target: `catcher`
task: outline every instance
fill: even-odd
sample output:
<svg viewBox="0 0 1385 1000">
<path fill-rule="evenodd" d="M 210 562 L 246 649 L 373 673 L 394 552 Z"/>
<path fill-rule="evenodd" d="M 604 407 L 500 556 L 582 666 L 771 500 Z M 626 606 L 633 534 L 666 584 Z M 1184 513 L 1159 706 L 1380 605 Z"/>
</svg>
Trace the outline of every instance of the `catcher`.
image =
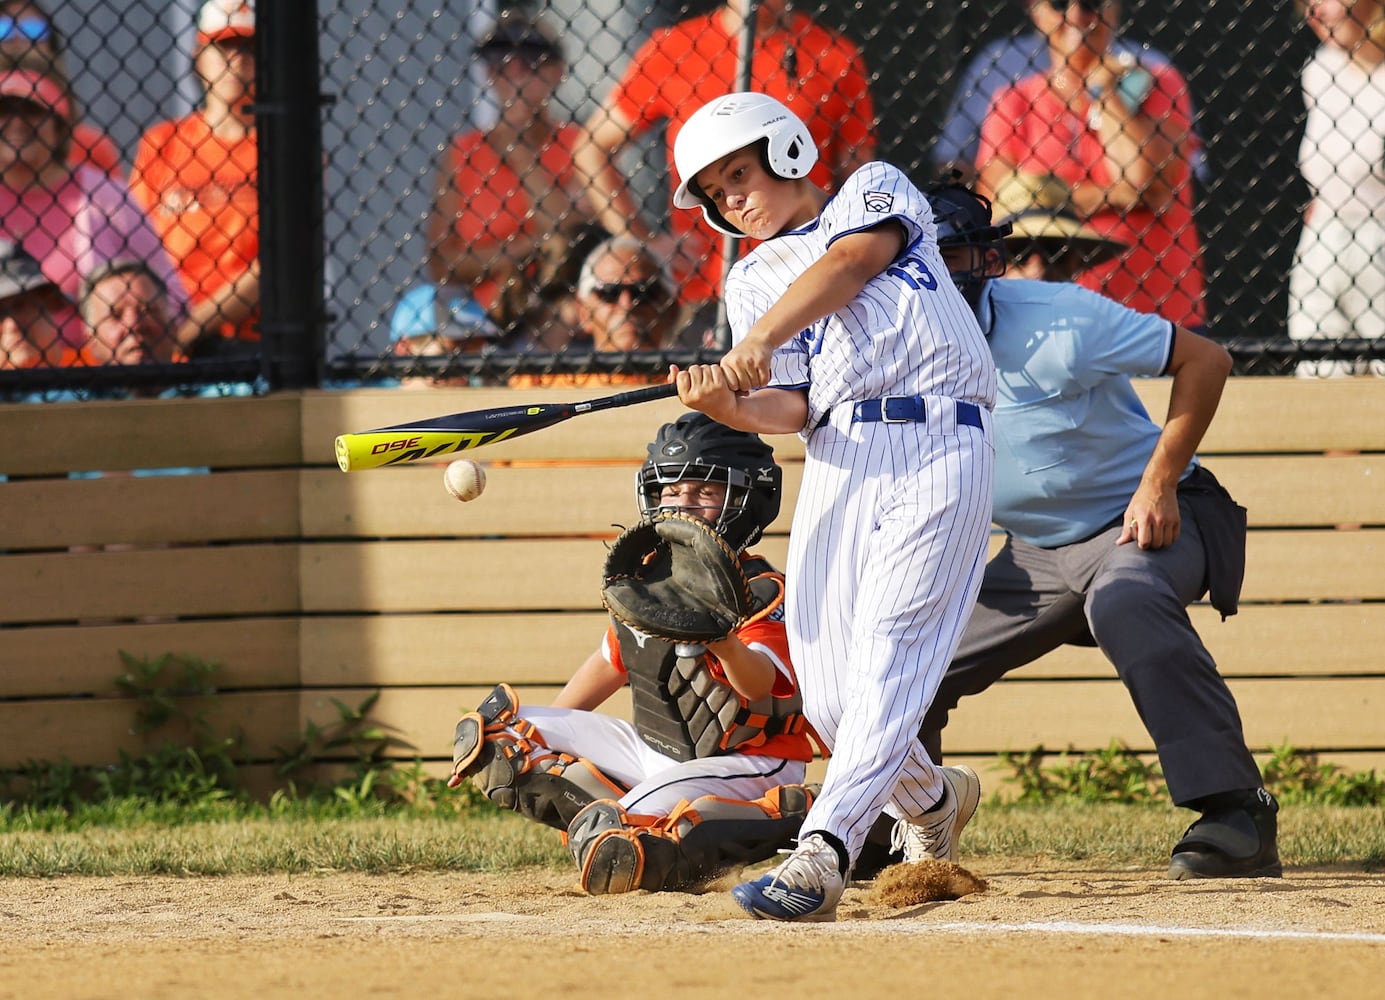
<svg viewBox="0 0 1385 1000">
<path fill-rule="evenodd" d="M 698 412 L 661 427 L 635 480 L 641 522 L 621 535 L 609 552 L 603 576 L 603 599 L 612 619 L 600 646 L 577 670 L 550 707 L 520 706 L 512 687 L 500 683 L 476 711 L 465 714 L 456 726 L 452 787 L 470 777 L 496 805 L 563 831 L 584 888 L 590 894 L 697 889 L 736 868 L 769 858 L 795 835 L 812 800 L 803 782 L 812 751 L 783 626 L 783 577 L 760 557 L 744 553 L 779 512 L 782 475 L 771 448 L 756 435 L 727 428 Z M 634 724 L 593 711 L 628 682 L 632 688 Z"/>
</svg>

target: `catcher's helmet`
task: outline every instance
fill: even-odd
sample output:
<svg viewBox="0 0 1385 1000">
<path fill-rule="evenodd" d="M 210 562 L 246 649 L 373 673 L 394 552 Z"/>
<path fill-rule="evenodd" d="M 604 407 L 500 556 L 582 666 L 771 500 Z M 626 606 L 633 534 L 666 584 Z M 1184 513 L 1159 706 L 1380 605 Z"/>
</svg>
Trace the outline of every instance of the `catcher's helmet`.
<svg viewBox="0 0 1385 1000">
<path fill-rule="evenodd" d="M 761 156 L 767 170 L 775 176 L 788 180 L 806 177 L 818 159 L 818 150 L 806 125 L 784 104 L 769 95 L 741 91 L 717 98 L 697 110 L 677 134 L 674 145 L 674 160 L 679 183 L 672 198 L 676 207 L 687 209 L 700 207 L 709 224 L 720 232 L 739 237 L 746 235 L 731 225 L 700 191 L 693 179 L 697 173 L 730 153 L 756 143 L 761 143 Z"/>
<path fill-rule="evenodd" d="M 954 247 L 969 247 L 980 251 L 968 265 L 949 268 L 952 280 L 973 307 L 977 304 L 985 280 L 1004 274 L 1006 258 L 1004 237 L 1011 232 L 1011 223 L 992 224 L 992 202 L 968 188 L 955 183 L 944 183 L 929 189 L 926 193 L 935 218 L 938 246 L 944 250 Z"/>
<path fill-rule="evenodd" d="M 637 500 L 642 516 L 647 520 L 659 512 L 662 487 L 688 479 L 721 482 L 727 485 L 725 505 L 712 527 L 738 552 L 756 541 L 779 513 L 782 488 L 782 471 L 774 459 L 773 448 L 755 434 L 730 428 L 701 413 L 688 413 L 661 427 L 648 448 L 648 457 L 636 476 Z"/>
</svg>

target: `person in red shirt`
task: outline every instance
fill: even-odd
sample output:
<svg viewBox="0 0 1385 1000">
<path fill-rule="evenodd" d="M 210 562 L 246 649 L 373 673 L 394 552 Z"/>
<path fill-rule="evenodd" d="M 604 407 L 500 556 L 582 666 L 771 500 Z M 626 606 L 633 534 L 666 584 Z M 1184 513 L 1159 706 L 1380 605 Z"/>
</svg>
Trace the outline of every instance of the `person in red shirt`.
<svg viewBox="0 0 1385 1000">
<path fill-rule="evenodd" d="M 574 167 L 573 153 L 581 128 L 557 119 L 550 104 L 567 66 L 560 45 L 538 22 L 506 19 L 477 44 L 476 55 L 485 67 L 500 117 L 491 128 L 459 133 L 443 154 L 437 171 L 433 207 L 427 223 L 429 277 L 440 285 L 463 285 L 507 334 L 517 332 L 531 312 L 549 260 L 563 257 L 575 236 L 594 221 L 585 201 L 585 186 Z"/>
<path fill-rule="evenodd" d="M 257 147 L 254 118 L 248 109 L 254 98 L 254 9 L 249 0 L 208 0 L 199 13 L 195 67 L 206 89 L 203 110 L 152 126 L 139 141 L 130 187 L 151 216 L 189 294 L 191 309 L 176 334 L 180 348 L 191 357 L 220 354 L 237 341 L 257 341 L 260 292 Z"/>
<path fill-rule="evenodd" d="M 666 140 L 669 164 L 676 135 L 694 111 L 714 99 L 737 89 L 737 52 L 747 0 L 730 0 L 720 9 L 705 16 L 690 18 L 655 33 L 640 47 L 604 103 L 587 121 L 585 140 L 576 152 L 578 165 L 591 180 L 592 194 L 602 212 L 600 221 L 613 234 L 639 237 L 669 260 L 684 301 L 694 305 L 719 297 L 723 264 L 720 242 L 699 225 L 695 213 L 675 212 L 670 218 L 671 234 L 661 234 L 643 220 L 615 159 L 633 140 L 661 122 L 667 123 Z M 874 156 L 874 111 L 866 68 L 858 49 L 844 37 L 787 8 L 787 0 L 763 0 L 755 27 L 750 89 L 778 98 L 805 121 L 821 153 L 810 179 L 828 191 Z"/>
<path fill-rule="evenodd" d="M 1205 325 L 1204 278 L 1201 243 L 1193 218 L 1192 161 L 1199 142 L 1193 128 L 1188 84 L 1177 70 L 1166 64 L 1142 64 L 1131 55 L 1111 52 L 1112 30 L 1102 15 L 1102 0 L 1035 2 L 1030 14 L 1049 42 L 1051 67 L 997 93 L 983 122 L 977 160 L 979 192 L 993 199 L 1001 182 L 1016 171 L 1056 176 L 1073 190 L 1073 205 L 1097 232 L 1129 247 L 1118 259 L 1086 272 L 1078 283 L 1139 311 L 1155 314 L 1195 331 Z"/>
</svg>

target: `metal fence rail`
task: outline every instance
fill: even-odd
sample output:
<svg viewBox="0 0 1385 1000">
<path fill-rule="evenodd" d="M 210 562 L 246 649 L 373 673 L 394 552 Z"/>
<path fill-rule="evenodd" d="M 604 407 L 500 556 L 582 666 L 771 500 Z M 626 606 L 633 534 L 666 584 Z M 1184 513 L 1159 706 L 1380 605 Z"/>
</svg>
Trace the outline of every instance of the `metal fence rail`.
<svg viewBox="0 0 1385 1000">
<path fill-rule="evenodd" d="M 50 230 L 60 212 L 36 222 L 35 191 L 14 167 L 0 167 L 1 238 L 26 250 L 75 305 L 92 270 L 113 258 L 153 259 L 139 227 L 156 231 L 176 275 L 168 313 L 141 365 L 102 347 L 94 323 L 66 314 L 29 368 L 8 339 L 0 349 L 0 394 L 12 399 L 258 391 L 281 386 L 423 382 L 574 384 L 581 380 L 656 378 L 668 363 L 717 357 L 717 248 L 693 213 L 673 214 L 660 99 L 684 117 L 706 93 L 731 88 L 724 58 L 755 87 L 794 94 L 825 148 L 820 180 L 833 185 L 861 154 L 892 160 L 925 185 L 953 162 L 987 180 L 988 153 L 1069 182 L 1073 209 L 1085 223 L 1153 248 L 1128 281 L 1089 279 L 1119 297 L 1202 327 L 1231 349 L 1240 373 L 1384 372 L 1385 278 L 1355 259 L 1380 261 L 1385 220 L 1385 79 L 1385 30 L 1315 30 L 1299 0 L 1214 5 L 1146 0 L 1060 4 L 1022 0 L 676 2 L 447 0 L 430 4 L 327 0 L 262 0 L 247 31 L 249 5 L 189 0 L 0 1 L 2 146 L 39 142 L 53 116 L 66 125 L 65 174 L 48 174 L 48 188 L 77 183 L 109 223 L 113 192 L 127 192 L 135 215 L 88 245 Z M 652 247 L 670 279 L 666 296 L 637 279 L 589 281 L 646 301 L 635 325 L 662 331 L 658 344 L 601 344 L 600 304 L 577 291 L 584 256 L 609 230 L 628 228 Z M 1069 111 L 1078 116 L 1068 153 L 1045 151 L 1032 132 L 1041 94 L 1057 93 L 1054 18 L 1084 24 L 1109 56 L 1105 90 L 1090 81 L 1048 124 L 1051 143 Z M 1105 113 L 1142 115 L 1161 179 L 1130 197 L 1111 176 L 1099 208 L 1083 207 L 1101 173 L 1086 163 L 1083 143 L 1101 140 L 1099 103 L 1109 91 L 1121 99 Z M 215 90 L 249 112 L 248 147 L 211 131 L 184 159 L 156 139 L 160 123 L 212 114 Z M 741 29 L 718 25 L 727 6 L 763 8 L 771 17 L 754 22 L 751 64 L 735 64 Z M 589 163 L 612 164 L 620 198 L 604 215 Z M 238 72 L 250 61 L 253 84 L 240 96 L 203 75 Z M 184 299 L 203 310 L 200 334 L 185 320 Z M 678 38 L 689 22 L 720 47 Z M 229 294 L 239 270 L 257 269 L 257 279 Z M 1201 293 L 1182 251 L 1200 254 Z M 1191 288 L 1197 305 L 1189 312 L 1171 297 Z M 219 173 L 217 150 L 241 172 Z M 92 226 L 69 212 L 72 234 Z M 0 313 L 22 319 L 1 293 Z M 199 273 L 197 253 L 217 259 Z"/>
</svg>

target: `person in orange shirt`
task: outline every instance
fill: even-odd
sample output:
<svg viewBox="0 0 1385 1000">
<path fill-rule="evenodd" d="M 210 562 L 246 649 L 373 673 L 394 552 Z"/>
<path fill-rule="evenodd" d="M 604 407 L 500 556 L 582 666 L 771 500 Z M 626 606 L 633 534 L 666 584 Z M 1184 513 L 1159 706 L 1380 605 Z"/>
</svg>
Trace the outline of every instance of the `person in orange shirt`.
<svg viewBox="0 0 1385 1000">
<path fill-rule="evenodd" d="M 108 175 L 119 177 L 123 175 L 120 152 L 108 135 L 78 118 L 78 108 L 64 60 L 62 39 L 46 10 L 33 0 L 0 0 L 0 71 L 18 69 L 40 73 L 59 83 L 73 112 L 67 158 L 69 167 L 90 166 Z"/>
<path fill-rule="evenodd" d="M 256 341 L 260 294 L 257 146 L 253 115 L 247 110 L 254 98 L 254 9 L 249 0 L 208 0 L 199 13 L 195 67 L 205 86 L 204 108 L 181 119 L 162 122 L 149 129 L 140 140 L 132 175 L 131 189 L 149 212 L 170 256 L 174 259 L 190 297 L 190 313 L 175 333 L 179 347 L 190 357 L 234 352 L 237 341 Z"/>
<path fill-rule="evenodd" d="M 575 153 L 579 167 L 591 180 L 591 194 L 602 213 L 599 221 L 613 234 L 630 234 L 647 242 L 670 263 L 684 302 L 696 306 L 719 296 L 723 261 L 720 243 L 699 224 L 694 212 L 674 212 L 670 221 L 672 235 L 661 233 L 644 221 L 615 159 L 633 140 L 661 122 L 667 122 L 666 140 L 669 164 L 676 135 L 694 111 L 715 98 L 737 90 L 738 39 L 748 0 L 729 0 L 721 9 L 656 32 L 642 45 L 605 101 L 586 123 L 586 137 Z M 874 156 L 874 111 L 865 64 L 857 48 L 844 37 L 787 8 L 787 0 L 765 0 L 758 6 L 750 89 L 778 98 L 805 121 L 821 153 L 810 176 L 814 183 L 829 191 Z"/>
<path fill-rule="evenodd" d="M 439 284 L 464 285 L 498 325 L 510 335 L 525 321 L 547 257 L 562 254 L 577 232 L 594 220 L 585 202 L 585 186 L 573 164 L 572 153 L 581 128 L 556 119 L 550 105 L 567 66 L 560 44 L 536 21 L 505 19 L 476 46 L 476 55 L 486 69 L 500 117 L 490 129 L 466 131 L 453 138 L 437 169 L 433 208 L 427 223 L 429 277 Z"/>
</svg>

